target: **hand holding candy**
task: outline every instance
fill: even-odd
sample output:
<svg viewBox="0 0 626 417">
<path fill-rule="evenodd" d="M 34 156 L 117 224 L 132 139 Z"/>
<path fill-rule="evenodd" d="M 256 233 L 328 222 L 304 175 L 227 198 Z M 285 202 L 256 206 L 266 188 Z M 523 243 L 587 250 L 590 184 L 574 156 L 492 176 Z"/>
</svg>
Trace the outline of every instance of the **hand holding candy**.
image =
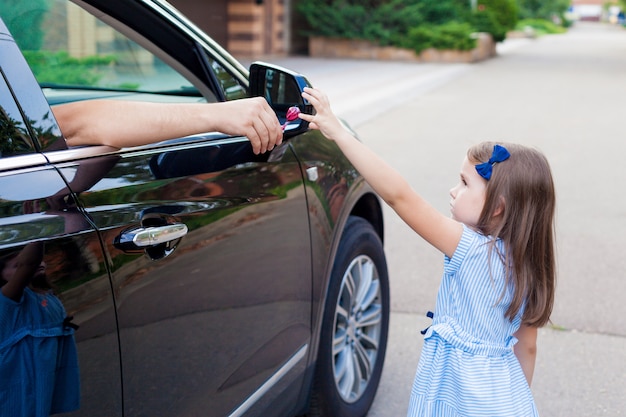
<svg viewBox="0 0 626 417">
<path fill-rule="evenodd" d="M 284 131 L 288 123 L 298 119 L 300 113 L 300 109 L 296 106 L 291 106 L 288 110 L 286 114 L 286 121 L 282 126 L 283 131 Z"/>
</svg>

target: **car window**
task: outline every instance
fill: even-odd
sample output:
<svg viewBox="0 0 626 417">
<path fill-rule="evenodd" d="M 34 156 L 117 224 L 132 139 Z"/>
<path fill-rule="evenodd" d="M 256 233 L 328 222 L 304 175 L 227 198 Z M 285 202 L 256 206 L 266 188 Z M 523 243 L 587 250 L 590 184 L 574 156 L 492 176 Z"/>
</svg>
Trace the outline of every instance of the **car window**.
<svg viewBox="0 0 626 417">
<path fill-rule="evenodd" d="M 6 83 L 3 75 L 0 71 L 0 158 L 17 155 L 36 152 L 26 126 L 20 112 Z"/>
<path fill-rule="evenodd" d="M 247 90 L 228 72 L 218 62 L 211 58 L 208 58 L 212 69 L 222 89 L 223 89 L 226 100 L 233 100 L 247 97 Z"/>
<path fill-rule="evenodd" d="M 1 0 L 0 13 L 24 55 L 51 104 L 68 101 L 96 98 L 114 97 L 131 99 L 162 100 L 172 96 L 177 101 L 214 101 L 215 97 L 203 97 L 195 86 L 179 72 L 155 55 L 106 23 L 66 0 L 32 0 L 19 2 Z M 133 93 L 127 97 L 117 93 L 124 92 Z M 153 95 L 149 97 L 141 97 L 141 92 Z"/>
</svg>

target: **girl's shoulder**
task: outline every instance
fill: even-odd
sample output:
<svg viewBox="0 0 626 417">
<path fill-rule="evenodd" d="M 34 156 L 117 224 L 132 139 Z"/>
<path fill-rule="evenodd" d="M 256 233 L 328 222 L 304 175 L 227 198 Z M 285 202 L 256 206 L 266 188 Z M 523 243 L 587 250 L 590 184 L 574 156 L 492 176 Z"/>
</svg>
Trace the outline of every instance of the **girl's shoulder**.
<svg viewBox="0 0 626 417">
<path fill-rule="evenodd" d="M 459 257 L 464 255 L 470 250 L 477 247 L 481 246 L 485 243 L 493 242 L 493 237 L 485 235 L 478 231 L 465 224 L 462 224 L 463 229 L 462 233 L 461 238 L 453 255 L 452 258 Z"/>
<path fill-rule="evenodd" d="M 32 296 L 32 291 L 27 287 L 25 287 L 20 297 L 19 301 L 17 301 L 11 298 L 6 295 L 0 289 L 0 303 L 14 306 L 18 306 L 24 303 L 25 298 L 31 298 Z"/>
<path fill-rule="evenodd" d="M 452 272 L 458 269 L 465 260 L 470 256 L 475 259 L 477 256 L 479 259 L 481 254 L 486 254 L 495 247 L 499 251 L 503 251 L 503 242 L 498 238 L 494 238 L 493 236 L 485 235 L 478 231 L 473 229 L 463 223 L 463 230 L 461 238 L 455 252 L 451 258 L 445 256 L 445 267 L 447 272 Z"/>
<path fill-rule="evenodd" d="M 503 248 L 504 242 L 501 238 L 490 235 L 486 235 L 479 231 L 463 224 L 463 233 L 458 246 L 465 245 L 466 249 L 483 250 L 487 250 L 491 247 Z"/>
</svg>

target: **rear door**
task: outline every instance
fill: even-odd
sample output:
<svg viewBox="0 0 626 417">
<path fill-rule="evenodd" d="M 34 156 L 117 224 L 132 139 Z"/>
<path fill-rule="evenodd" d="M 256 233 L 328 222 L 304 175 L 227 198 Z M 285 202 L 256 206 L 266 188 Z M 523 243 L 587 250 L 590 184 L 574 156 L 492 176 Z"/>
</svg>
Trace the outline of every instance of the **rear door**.
<svg viewBox="0 0 626 417">
<path fill-rule="evenodd" d="M 94 416 L 122 416 L 122 397 L 119 346 L 114 305 L 108 268 L 97 231 L 83 211 L 78 207 L 65 179 L 40 151 L 41 147 L 64 148 L 64 143 L 47 103 L 20 52 L 0 19 L 0 271 L 4 274 L 7 261 L 21 252 L 29 245 L 41 245 L 43 249 L 42 264 L 47 280 L 31 281 L 32 286 L 45 291 L 48 298 L 42 298 L 41 303 L 52 303 L 52 299 L 59 300 L 72 322 L 80 326 L 74 333 L 74 342 L 78 350 L 79 383 L 66 386 L 67 393 L 80 395 L 80 408 L 76 414 Z M 10 354 L 18 349 L 16 335 L 30 326 L 13 327 L 13 323 L 4 321 L 0 330 L 0 367 L 8 366 L 12 371 L 19 365 Z M 0 383 L 0 409 L 6 410 L 7 402 L 12 398 L 23 398 L 28 402 L 27 392 L 32 394 L 33 388 L 29 381 L 6 379 L 7 372 L 2 371 L 3 379 Z M 36 361 L 38 357 L 24 357 L 24 363 Z"/>
</svg>

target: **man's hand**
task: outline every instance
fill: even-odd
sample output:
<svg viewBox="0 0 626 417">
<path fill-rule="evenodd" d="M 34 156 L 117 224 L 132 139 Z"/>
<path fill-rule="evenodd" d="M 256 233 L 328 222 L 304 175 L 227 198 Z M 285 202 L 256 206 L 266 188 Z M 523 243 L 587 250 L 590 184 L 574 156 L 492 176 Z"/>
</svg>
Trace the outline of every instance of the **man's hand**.
<svg viewBox="0 0 626 417">
<path fill-rule="evenodd" d="M 274 112 L 270 107 L 264 98 L 260 97 L 243 99 L 221 103 L 220 113 L 223 114 L 222 123 L 224 127 L 216 129 L 225 133 L 243 135 L 247 137 L 251 143 L 255 154 L 264 153 L 271 150 L 276 146 L 282 143 L 283 134 L 282 129 Z"/>
</svg>

